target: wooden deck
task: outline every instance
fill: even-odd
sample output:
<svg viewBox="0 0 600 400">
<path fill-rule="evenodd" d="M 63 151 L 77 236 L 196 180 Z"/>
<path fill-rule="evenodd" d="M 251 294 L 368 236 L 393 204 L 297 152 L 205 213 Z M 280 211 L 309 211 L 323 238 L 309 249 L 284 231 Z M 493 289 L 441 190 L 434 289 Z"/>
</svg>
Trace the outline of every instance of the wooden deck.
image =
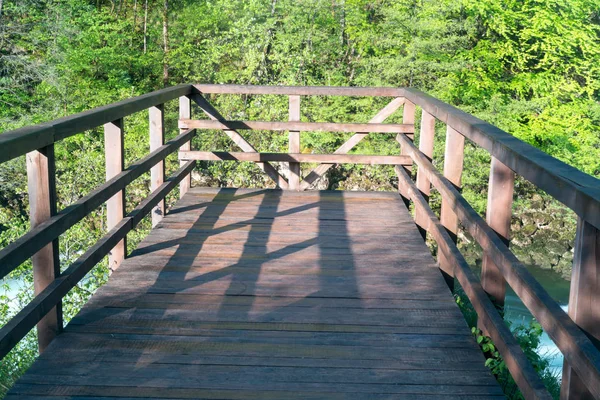
<svg viewBox="0 0 600 400">
<path fill-rule="evenodd" d="M 138 247 L 14 387 L 7 398 L 59 398 L 280 399 L 502 399 L 502 391 L 484 364 L 484 359 L 402 200 L 395 193 L 322 191 L 306 192 L 193 188 Z"/>
</svg>

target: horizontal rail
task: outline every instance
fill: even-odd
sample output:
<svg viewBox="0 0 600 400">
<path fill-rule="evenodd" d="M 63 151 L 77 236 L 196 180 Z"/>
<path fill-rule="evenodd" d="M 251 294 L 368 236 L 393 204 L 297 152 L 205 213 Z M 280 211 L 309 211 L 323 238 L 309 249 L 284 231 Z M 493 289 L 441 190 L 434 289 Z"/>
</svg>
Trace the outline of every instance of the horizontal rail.
<svg viewBox="0 0 600 400">
<path fill-rule="evenodd" d="M 486 150 L 505 165 L 537 186 L 570 208 L 583 219 L 600 230 L 600 180 L 593 177 L 561 161 L 518 139 L 504 131 L 459 109 L 441 101 L 416 89 L 406 88 L 405 93 L 406 98 L 451 127 L 467 138 Z"/>
<path fill-rule="evenodd" d="M 392 156 L 344 154 L 314 154 L 292 153 L 261 153 L 239 152 L 213 152 L 191 151 L 183 151 L 178 153 L 181 160 L 229 161 L 268 162 L 314 162 L 330 164 L 340 164 L 344 163 L 378 165 L 412 165 L 412 159 L 408 156 Z"/>
<path fill-rule="evenodd" d="M 0 330 L 0 360 L 52 309 L 56 306 L 67 293 L 96 265 L 126 236 L 128 232 L 135 228 L 144 217 L 186 176 L 191 172 L 195 165 L 195 161 L 190 161 L 179 169 L 93 246 L 89 249 L 58 277 L 51 283 L 26 306 L 4 326 Z"/>
<path fill-rule="evenodd" d="M 46 221 L 31 230 L 16 240 L 0 250 L 0 279 L 5 276 L 42 248 L 67 230 L 109 199 L 170 154 L 178 150 L 180 146 L 190 140 L 195 135 L 195 130 L 191 129 L 181 134 L 145 157 L 139 160 L 124 171 L 108 181 Z"/>
<path fill-rule="evenodd" d="M 0 134 L 0 163 L 1 163 L 54 143 L 71 136 L 116 120 L 132 114 L 183 96 L 191 94 L 192 90 L 191 85 L 181 85 L 167 88 L 136 97 L 55 120 L 37 125 L 18 129 Z"/>
<path fill-rule="evenodd" d="M 517 385 L 526 399 L 552 400 L 552 396 L 548 392 L 539 376 L 527 358 L 516 339 L 485 292 L 481 284 L 449 235 L 429 206 L 427 202 L 407 173 L 403 168 L 397 166 L 395 169 L 400 183 L 405 186 L 415 206 L 426 218 L 426 225 L 421 228 L 431 233 L 438 245 L 438 249 L 442 251 L 452 265 L 455 275 L 473 306 L 479 319 L 483 324 L 505 362 Z"/>
<path fill-rule="evenodd" d="M 567 361 L 582 379 L 594 396 L 600 397 L 600 352 L 585 334 L 550 296 L 525 267 L 508 248 L 504 242 L 485 221 L 460 194 L 453 184 L 438 171 L 424 154 L 417 149 L 410 139 L 399 133 L 397 139 L 432 184 L 448 202 L 466 229 L 479 244 L 484 251 L 488 252 L 508 283 L 559 348 Z"/>
<path fill-rule="evenodd" d="M 242 94 L 265 95 L 294 95 L 307 96 L 311 95 L 328 96 L 336 96 L 395 97 L 404 97 L 404 88 L 384 87 L 353 87 L 331 86 L 327 87 L 321 86 L 265 86 L 243 85 L 219 84 L 196 84 L 192 86 L 197 94 Z"/>
<path fill-rule="evenodd" d="M 207 120 L 196 120 L 184 119 L 179 121 L 179 128 L 188 129 L 192 128 L 203 129 L 242 130 L 248 129 L 255 130 L 286 131 L 316 131 L 339 132 L 384 133 L 414 133 L 414 125 L 410 124 L 392 124 L 360 123 L 337 123 L 315 122 L 290 122 L 286 121 L 278 122 L 254 121 L 229 121 Z"/>
</svg>

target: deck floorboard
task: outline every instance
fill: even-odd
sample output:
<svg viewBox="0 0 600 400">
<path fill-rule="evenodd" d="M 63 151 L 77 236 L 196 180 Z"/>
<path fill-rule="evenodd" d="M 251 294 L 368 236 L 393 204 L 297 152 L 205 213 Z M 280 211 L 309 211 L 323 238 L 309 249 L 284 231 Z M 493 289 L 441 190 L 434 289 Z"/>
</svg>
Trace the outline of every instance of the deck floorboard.
<svg viewBox="0 0 600 400">
<path fill-rule="evenodd" d="M 396 193 L 323 191 L 319 192 L 195 188 L 186 194 L 102 287 L 12 389 L 6 399 L 140 399 L 309 399 L 421 400 L 440 399 L 503 399 L 502 390 L 484 364 L 484 358 L 403 202 Z"/>
</svg>

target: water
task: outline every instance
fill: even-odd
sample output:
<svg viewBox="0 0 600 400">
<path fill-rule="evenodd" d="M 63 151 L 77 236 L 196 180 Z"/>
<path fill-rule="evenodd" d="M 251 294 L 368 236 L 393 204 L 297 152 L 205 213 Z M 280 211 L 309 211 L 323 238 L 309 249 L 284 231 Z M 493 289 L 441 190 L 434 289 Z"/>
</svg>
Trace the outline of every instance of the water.
<svg viewBox="0 0 600 400">
<path fill-rule="evenodd" d="M 570 283 L 561 277 L 561 275 L 552 271 L 529 265 L 528 270 L 558 304 L 566 311 L 568 306 Z M 512 326 L 524 325 L 528 325 L 533 318 L 531 314 L 511 288 L 507 288 L 505 304 L 505 319 L 511 322 Z M 548 335 L 544 332 L 541 338 L 540 348 L 538 350 L 538 354 L 551 358 L 551 369 L 554 374 L 561 378 L 562 370 L 563 356 Z"/>
</svg>

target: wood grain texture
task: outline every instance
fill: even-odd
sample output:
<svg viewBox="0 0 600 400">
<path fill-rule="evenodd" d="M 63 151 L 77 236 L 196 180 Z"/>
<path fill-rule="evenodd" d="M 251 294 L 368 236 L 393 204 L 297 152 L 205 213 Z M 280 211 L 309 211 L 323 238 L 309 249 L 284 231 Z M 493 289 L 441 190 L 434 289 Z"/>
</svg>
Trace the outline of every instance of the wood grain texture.
<svg viewBox="0 0 600 400">
<path fill-rule="evenodd" d="M 294 162 L 288 163 L 289 173 L 288 181 L 290 190 L 299 190 L 301 175 L 300 163 Z M 295 122 L 300 121 L 300 96 L 289 96 L 289 122 Z M 300 138 L 300 131 L 296 130 L 290 130 L 288 135 L 289 139 L 288 153 L 301 153 Z"/>
<path fill-rule="evenodd" d="M 165 134 L 164 119 L 164 105 L 160 105 L 154 106 L 149 109 L 149 128 L 150 152 L 152 152 L 164 145 Z M 151 192 L 155 190 L 164 183 L 165 175 L 165 165 L 164 161 L 161 161 L 151 168 L 151 175 L 150 188 Z M 166 211 L 166 203 L 164 199 L 162 199 L 152 212 L 151 216 L 152 220 L 152 227 L 156 226 L 162 219 Z"/>
<path fill-rule="evenodd" d="M 286 153 L 222 152 L 185 151 L 179 153 L 179 159 L 184 160 L 241 161 L 262 162 L 318 162 L 335 164 L 344 163 L 366 164 L 377 165 L 410 165 L 412 162 L 409 156 L 392 156 L 348 154 L 310 154 L 296 153 L 292 154 Z"/>
<path fill-rule="evenodd" d="M 125 398 L 286 399 L 494 399 L 503 397 L 500 388 L 484 364 L 483 357 L 403 202 L 396 193 L 340 192 L 308 192 L 193 188 L 183 197 L 97 293 L 10 392 L 8 399 L 70 396 Z"/>
<path fill-rule="evenodd" d="M 314 131 L 351 133 L 355 132 L 374 133 L 414 133 L 414 123 L 393 124 L 372 123 L 342 123 L 285 121 L 279 122 L 257 121 L 204 120 L 180 119 L 179 124 L 180 128 L 188 129 L 192 128 L 201 129 L 242 130 L 299 131 Z"/>
<path fill-rule="evenodd" d="M 189 119 L 192 117 L 191 98 L 188 96 L 181 96 L 179 99 L 179 119 Z M 188 191 L 191 187 L 192 183 L 191 174 L 181 181 L 180 186 L 180 198 L 182 198 Z M 180 151 L 191 151 L 191 139 L 180 147 Z M 180 129 L 180 135 L 187 130 L 184 129 Z M 186 161 L 180 161 L 180 166 L 184 165 Z"/>
</svg>

